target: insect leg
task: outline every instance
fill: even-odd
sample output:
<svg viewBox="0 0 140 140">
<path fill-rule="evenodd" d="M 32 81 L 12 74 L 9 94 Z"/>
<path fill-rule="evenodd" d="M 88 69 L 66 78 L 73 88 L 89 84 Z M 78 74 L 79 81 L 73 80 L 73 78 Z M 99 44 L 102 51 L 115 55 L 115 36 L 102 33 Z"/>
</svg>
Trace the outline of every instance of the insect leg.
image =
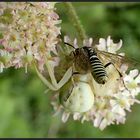
<svg viewBox="0 0 140 140">
<path fill-rule="evenodd" d="M 72 86 L 67 95 L 65 96 L 64 101 L 66 102 L 70 96 L 73 90 L 74 86 L 72 83 Z"/>
<path fill-rule="evenodd" d="M 80 73 L 75 71 L 75 73 L 72 68 L 72 74 L 71 78 L 72 86 L 64 100 L 66 102 L 69 98 L 72 92 L 74 87 L 75 87 L 75 82 L 73 76 L 73 75 L 78 74 Z"/>
<path fill-rule="evenodd" d="M 73 74 L 72 75 L 71 80 L 74 88 L 75 84 L 74 77 L 73 76 L 81 73 L 77 72 L 79 71 L 75 71 L 71 73 Z"/>
<path fill-rule="evenodd" d="M 73 71 L 72 76 L 76 74 L 81 74 L 78 72 L 74 72 Z"/>
<path fill-rule="evenodd" d="M 115 65 L 111 62 L 108 63 L 104 65 L 106 66 L 104 66 L 105 68 L 112 64 L 118 72 L 121 78 L 122 76 L 121 72 L 115 67 Z"/>
<path fill-rule="evenodd" d="M 110 63 L 105 64 L 104 68 L 105 66 L 105 68 L 112 64 L 115 68 L 119 74 L 122 79 L 123 75 L 121 73 L 115 66 L 112 62 L 108 62 Z M 128 89 L 125 85 L 124 81 L 122 80 L 124 87 L 129 91 Z"/>
<path fill-rule="evenodd" d="M 76 74 L 81 74 L 79 72 L 74 70 L 74 64 L 73 62 L 72 72 L 72 76 L 71 79 L 74 86 L 75 84 L 73 76 Z"/>
</svg>

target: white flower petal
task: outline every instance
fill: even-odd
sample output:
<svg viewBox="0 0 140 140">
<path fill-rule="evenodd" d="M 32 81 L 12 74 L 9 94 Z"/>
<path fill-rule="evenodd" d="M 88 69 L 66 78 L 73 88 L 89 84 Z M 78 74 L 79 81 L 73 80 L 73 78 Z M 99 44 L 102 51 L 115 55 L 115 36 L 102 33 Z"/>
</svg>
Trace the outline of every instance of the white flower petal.
<svg viewBox="0 0 140 140">
<path fill-rule="evenodd" d="M 64 42 L 70 43 L 69 42 L 71 41 L 69 37 L 68 36 L 64 36 Z"/>
<path fill-rule="evenodd" d="M 102 116 L 99 115 L 98 114 L 94 120 L 94 127 L 99 127 L 100 124 L 102 119 Z"/>
<path fill-rule="evenodd" d="M 128 67 L 128 65 L 124 64 L 122 64 L 120 68 L 120 70 L 123 74 L 124 73 L 127 71 Z"/>
<path fill-rule="evenodd" d="M 125 53 L 119 53 L 119 55 L 124 56 L 125 56 Z"/>
<path fill-rule="evenodd" d="M 99 41 L 99 43 L 100 44 L 96 45 L 98 49 L 102 51 L 106 51 L 106 40 L 104 38 L 100 38 Z"/>
<path fill-rule="evenodd" d="M 88 120 L 87 116 L 83 116 L 81 120 L 81 123 L 84 123 L 85 120 Z"/>
<path fill-rule="evenodd" d="M 62 116 L 62 121 L 65 123 L 68 119 L 70 115 L 70 113 L 66 112 L 68 113 L 64 112 Z"/>
<path fill-rule="evenodd" d="M 107 119 L 104 118 L 101 122 L 101 123 L 99 127 L 102 131 L 108 124 L 108 123 Z"/>
<path fill-rule="evenodd" d="M 81 116 L 81 114 L 77 112 L 75 114 L 74 112 L 73 119 L 75 120 L 79 120 Z"/>
<path fill-rule="evenodd" d="M 121 39 L 119 43 L 117 43 L 117 50 L 118 50 L 122 47 L 122 43 L 123 43 Z M 122 54 L 124 54 L 123 52 Z"/>
<path fill-rule="evenodd" d="M 140 83 L 140 73 L 135 79 L 136 83 Z"/>
<path fill-rule="evenodd" d="M 83 40 L 83 46 L 85 46 L 90 47 L 93 41 L 93 40 L 94 39 L 91 38 Z"/>
<path fill-rule="evenodd" d="M 138 70 L 137 69 L 133 69 L 135 70 L 132 70 L 129 72 L 129 76 L 133 78 L 135 78 L 138 74 Z"/>
<path fill-rule="evenodd" d="M 112 109 L 113 114 L 114 113 L 122 115 L 120 116 L 125 116 L 126 114 L 124 110 L 118 105 L 115 105 Z"/>
<path fill-rule="evenodd" d="M 122 123 L 122 124 L 125 123 L 125 119 L 126 121 L 125 117 L 117 114 L 116 117 L 116 122 L 117 124 Z"/>
<path fill-rule="evenodd" d="M 107 46 L 111 46 L 113 42 L 110 36 L 108 36 L 107 39 Z"/>
<path fill-rule="evenodd" d="M 91 38 L 89 38 L 89 46 L 91 46 L 93 42 L 93 39 Z"/>
<path fill-rule="evenodd" d="M 120 49 L 122 45 L 122 41 L 121 39 L 119 43 L 113 43 L 113 41 L 110 36 L 108 36 L 107 41 L 107 45 L 108 51 L 112 53 L 116 53 L 116 51 Z"/>
<path fill-rule="evenodd" d="M 74 47 L 77 48 L 78 48 L 77 39 L 75 38 L 73 42 Z"/>
</svg>

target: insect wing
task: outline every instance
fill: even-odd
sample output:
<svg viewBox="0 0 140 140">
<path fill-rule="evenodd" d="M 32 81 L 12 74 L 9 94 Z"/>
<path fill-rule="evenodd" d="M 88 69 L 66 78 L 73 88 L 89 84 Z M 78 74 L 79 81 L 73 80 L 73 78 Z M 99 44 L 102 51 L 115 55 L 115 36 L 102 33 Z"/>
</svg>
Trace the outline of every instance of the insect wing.
<svg viewBox="0 0 140 140">
<path fill-rule="evenodd" d="M 112 53 L 104 51 L 97 50 L 98 57 L 100 58 L 107 63 L 110 62 L 114 63 L 114 66 L 115 64 L 118 68 L 119 67 L 123 64 L 126 64 L 130 66 L 137 67 L 135 66 L 140 66 L 140 62 L 132 58 L 131 58 L 117 54 Z"/>
</svg>

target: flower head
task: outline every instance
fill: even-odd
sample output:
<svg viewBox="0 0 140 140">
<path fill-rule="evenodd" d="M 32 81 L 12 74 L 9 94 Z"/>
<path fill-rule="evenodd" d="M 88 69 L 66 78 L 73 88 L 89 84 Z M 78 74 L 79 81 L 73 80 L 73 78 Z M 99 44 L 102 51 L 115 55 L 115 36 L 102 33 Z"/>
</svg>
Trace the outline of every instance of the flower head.
<svg viewBox="0 0 140 140">
<path fill-rule="evenodd" d="M 69 82 L 60 89 L 59 93 L 54 99 L 52 103 L 56 110 L 63 110 L 62 119 L 65 123 L 71 114 L 74 120 L 81 120 L 82 124 L 85 120 L 93 122 L 94 127 L 98 127 L 102 130 L 109 125 L 114 124 L 125 123 L 127 111 L 131 112 L 131 107 L 135 102 L 140 103 L 137 99 L 135 99 L 136 95 L 140 92 L 140 75 L 137 69 L 131 70 L 128 74 L 126 73 L 128 65 L 121 61 L 119 65 L 115 64 L 109 65 L 106 69 L 107 74 L 108 78 L 107 82 L 103 85 L 97 83 L 93 77 L 91 73 L 75 75 L 71 77 L 73 80 Z M 99 40 L 99 44 L 95 45 L 97 49 L 97 54 L 103 59 L 101 60 L 105 65 L 110 59 L 101 53 L 102 54 L 98 54 L 103 51 L 115 54 L 117 54 L 117 51 L 121 48 L 122 44 L 122 40 L 118 43 L 114 43 L 110 36 L 106 40 L 102 38 Z M 71 44 L 76 48 L 78 47 L 76 38 L 73 42 L 66 36 L 64 40 Z M 83 46 L 92 47 L 92 38 L 83 41 Z M 56 99 L 59 95 L 60 101 L 56 103 Z M 121 59 L 116 56 L 116 59 Z M 117 63 L 117 60 L 112 62 Z"/>
<path fill-rule="evenodd" d="M 1 51 L 0 56 L 3 61 L 0 61 L 1 65 L 1 72 L 3 68 L 8 68 L 6 67 L 14 66 L 15 68 L 26 67 L 35 61 L 37 62 L 37 65 L 40 70 L 43 71 L 46 60 L 54 61 L 51 56 L 50 53 L 51 51 L 56 52 L 55 48 L 58 41 L 57 37 L 60 33 L 60 27 L 56 26 L 60 23 L 59 17 L 55 11 L 54 4 L 56 3 L 52 2 L 9 2 L 11 3 L 6 2 L 2 2 L 0 5 L 0 34 L 2 34 L 2 38 L 0 38 L 0 46 L 2 46 L 0 49 Z"/>
</svg>

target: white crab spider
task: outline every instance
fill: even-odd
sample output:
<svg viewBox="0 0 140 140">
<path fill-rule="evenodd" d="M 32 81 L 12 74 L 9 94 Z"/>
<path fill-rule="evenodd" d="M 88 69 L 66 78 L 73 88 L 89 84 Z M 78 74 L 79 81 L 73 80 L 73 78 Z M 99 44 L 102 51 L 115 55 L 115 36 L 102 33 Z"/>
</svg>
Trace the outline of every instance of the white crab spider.
<svg viewBox="0 0 140 140">
<path fill-rule="evenodd" d="M 73 85 L 71 81 L 72 71 L 72 67 L 69 68 L 64 75 L 61 80 L 57 83 L 56 80 L 52 67 L 49 63 L 46 64 L 51 80 L 52 83 L 51 83 L 40 73 L 36 67 L 35 65 L 35 68 L 37 73 L 40 78 L 47 87 L 53 91 L 57 91 L 60 90 L 59 99 L 60 97 L 60 102 L 64 107 L 67 110 L 71 112 L 85 112 L 89 110 L 93 106 L 94 102 L 94 95 L 92 89 L 90 85 L 87 81 L 87 75 L 80 76 L 79 80 L 78 81 L 74 83 L 75 86 L 73 87 Z M 66 102 L 65 99 L 64 99 L 69 93 L 70 95 Z M 69 86 L 68 87 L 66 83 L 70 83 Z M 70 89 L 72 88 L 74 89 L 71 92 Z M 69 81 L 70 79 L 70 82 L 67 81 Z"/>
</svg>

